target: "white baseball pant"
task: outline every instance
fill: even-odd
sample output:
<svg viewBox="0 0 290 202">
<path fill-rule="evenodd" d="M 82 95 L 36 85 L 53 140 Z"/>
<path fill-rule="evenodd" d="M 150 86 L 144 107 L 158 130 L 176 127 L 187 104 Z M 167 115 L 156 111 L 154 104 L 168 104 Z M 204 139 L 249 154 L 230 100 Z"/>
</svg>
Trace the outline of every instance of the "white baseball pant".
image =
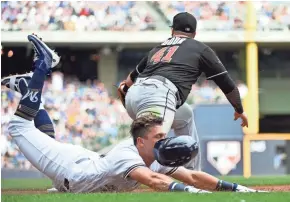
<svg viewBox="0 0 290 202">
<path fill-rule="evenodd" d="M 22 118 L 14 115 L 11 120 L 9 126 L 9 132 L 11 136 L 16 143 L 19 148 L 24 155 L 31 163 L 37 169 L 48 177 L 53 181 L 56 188 L 60 190 L 66 190 L 64 183 L 65 178 L 68 179 L 72 179 L 79 172 L 81 172 L 76 164 L 79 160 L 86 158 L 94 159 L 98 159 L 99 155 L 96 153 L 88 150 L 79 146 L 63 143 L 58 142 L 39 130 L 34 126 L 33 121 L 29 121 Z"/>
</svg>

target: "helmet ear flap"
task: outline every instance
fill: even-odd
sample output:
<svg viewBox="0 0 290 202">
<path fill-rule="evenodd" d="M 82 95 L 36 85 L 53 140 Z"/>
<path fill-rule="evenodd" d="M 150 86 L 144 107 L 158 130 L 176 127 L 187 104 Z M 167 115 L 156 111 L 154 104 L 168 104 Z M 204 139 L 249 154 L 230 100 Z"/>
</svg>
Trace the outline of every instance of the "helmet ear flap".
<svg viewBox="0 0 290 202">
<path fill-rule="evenodd" d="M 179 137 L 174 137 L 162 139 L 156 142 L 154 148 L 154 154 L 156 161 L 160 164 L 164 166 L 175 167 L 181 166 L 187 163 L 192 159 L 196 157 L 199 149 L 198 144 L 192 137 L 188 136 L 177 136 Z"/>
</svg>

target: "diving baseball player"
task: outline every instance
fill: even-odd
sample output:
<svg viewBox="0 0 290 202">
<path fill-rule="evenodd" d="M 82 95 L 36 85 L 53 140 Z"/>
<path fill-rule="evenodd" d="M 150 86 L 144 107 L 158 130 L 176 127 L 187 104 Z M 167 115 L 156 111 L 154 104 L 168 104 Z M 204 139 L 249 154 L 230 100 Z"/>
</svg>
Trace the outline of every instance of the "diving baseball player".
<svg viewBox="0 0 290 202">
<path fill-rule="evenodd" d="M 157 116 L 149 114 L 138 118 L 134 120 L 131 126 L 131 138 L 120 143 L 103 157 L 96 153 L 81 147 L 69 144 L 61 143 L 50 137 L 45 133 L 35 127 L 35 123 L 45 126 L 49 118 L 47 114 L 38 114 L 41 109 L 41 95 L 44 82 L 46 76 L 50 71 L 53 65 L 52 61 L 58 56 L 43 42 L 36 35 L 29 35 L 28 39 L 33 45 L 37 56 L 34 65 L 35 69 L 31 79 L 28 80 L 29 75 L 19 76 L 13 76 L 3 79 L 1 83 L 12 89 L 21 93 L 22 97 L 9 125 L 9 133 L 18 146 L 20 150 L 31 163 L 35 167 L 53 181 L 56 189 L 65 192 L 82 193 L 108 191 L 129 191 L 135 189 L 138 185 L 143 184 L 155 189 L 167 191 L 179 191 L 195 193 L 211 193 L 200 189 L 211 190 L 222 190 L 238 192 L 256 192 L 258 191 L 233 183 L 223 181 L 203 172 L 189 170 L 183 167 L 166 167 L 161 165 L 156 162 L 154 154 L 154 147 L 156 142 L 161 142 L 161 145 L 169 141 L 164 138 L 166 134 L 162 125 L 164 120 Z M 168 145 L 168 148 L 175 149 L 180 149 L 177 144 L 172 141 L 174 145 Z M 185 157 L 181 154 L 177 159 L 171 161 L 179 161 Z M 184 183 L 175 182 L 172 178 L 174 178 Z"/>
<path fill-rule="evenodd" d="M 203 43 L 195 40 L 197 22 L 194 16 L 186 12 L 177 14 L 173 19 L 172 32 L 172 37 L 166 40 L 154 48 L 143 58 L 134 71 L 129 74 L 126 80 L 121 83 L 118 90 L 119 97 L 123 100 L 126 110 L 132 119 L 137 118 L 149 112 L 154 113 L 164 119 L 164 125 L 165 131 L 169 131 L 172 127 L 176 135 L 190 135 L 198 141 L 198 137 L 195 126 L 192 110 L 185 102 L 193 84 L 195 83 L 203 71 L 206 75 L 208 80 L 212 80 L 218 85 L 234 108 L 235 110 L 234 119 L 242 118 L 242 126 L 248 126 L 248 121 L 244 112 L 238 89 L 230 77 L 227 71 L 212 49 Z M 200 169 L 200 154 L 193 165 L 187 165 L 188 168 Z"/>
</svg>

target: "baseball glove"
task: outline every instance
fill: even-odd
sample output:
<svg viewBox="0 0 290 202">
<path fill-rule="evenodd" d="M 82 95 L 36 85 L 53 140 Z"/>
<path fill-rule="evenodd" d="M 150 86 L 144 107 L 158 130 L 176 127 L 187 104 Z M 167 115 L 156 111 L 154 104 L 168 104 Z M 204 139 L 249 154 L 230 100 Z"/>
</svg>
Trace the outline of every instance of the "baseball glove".
<svg viewBox="0 0 290 202">
<path fill-rule="evenodd" d="M 125 101 L 126 91 L 125 93 L 123 89 L 126 83 L 125 79 L 124 81 L 121 82 L 117 90 L 117 93 L 118 97 L 121 101 L 124 107 L 127 107 L 125 105 Z"/>
</svg>

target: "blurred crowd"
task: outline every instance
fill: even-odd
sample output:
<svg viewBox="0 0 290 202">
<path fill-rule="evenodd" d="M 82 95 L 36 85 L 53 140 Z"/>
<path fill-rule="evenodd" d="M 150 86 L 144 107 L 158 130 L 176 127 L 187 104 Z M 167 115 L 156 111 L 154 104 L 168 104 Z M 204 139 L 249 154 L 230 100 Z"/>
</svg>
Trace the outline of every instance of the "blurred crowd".
<svg viewBox="0 0 290 202">
<path fill-rule="evenodd" d="M 130 1 L 97 1 L 93 2 L 75 1 L 17 1 L 2 2 L 1 0 L 1 7 L 2 31 L 9 31 L 32 30 L 64 30 L 85 31 L 108 30 L 125 30 L 129 31 L 155 29 L 153 20 L 146 9 L 140 6 L 138 2 Z"/>
<path fill-rule="evenodd" d="M 256 10 L 257 10 L 258 28 L 262 30 L 290 30 L 290 2 L 284 1 L 285 2 L 273 1 L 264 1 L 262 2 L 255 2 Z"/>
<path fill-rule="evenodd" d="M 152 14 L 143 4 L 147 2 L 121 1 L 94 1 L 96 2 L 85 1 L 8 1 L 1 2 L 2 31 L 39 30 L 63 30 L 86 31 L 107 30 L 132 31 L 155 30 L 158 23 L 153 19 Z M 198 30 L 239 30 L 245 28 L 245 24 L 247 8 L 245 1 L 237 1 L 223 2 L 213 1 L 209 2 L 205 1 L 156 1 L 152 2 L 152 10 L 157 9 L 161 15 L 164 15 L 170 22 L 176 13 L 186 11 L 192 13 L 198 20 Z M 254 4 L 257 14 L 258 30 L 290 30 L 290 2 L 261 1 Z"/>
<path fill-rule="evenodd" d="M 205 80 L 205 78 L 201 78 L 199 82 L 192 86 L 192 89 L 188 97 L 187 102 L 189 104 L 193 106 L 195 105 L 202 104 L 224 104 L 229 103 L 226 97 L 222 91 L 220 89 L 213 81 Z M 248 93 L 248 89 L 246 85 L 241 81 L 237 80 L 236 84 L 239 90 L 241 98 L 243 99 L 247 94 Z"/>
<path fill-rule="evenodd" d="M 45 107 L 54 123 L 55 128 L 56 140 L 62 142 L 66 142 L 82 146 L 93 151 L 97 151 L 129 135 L 129 126 L 131 122 L 131 118 L 127 114 L 121 102 L 109 96 L 102 82 L 88 80 L 86 83 L 80 83 L 77 79 L 65 77 L 64 81 L 61 73 L 55 73 L 52 78 L 45 83 L 42 97 Z M 11 139 L 8 132 L 8 124 L 18 104 L 21 95 L 2 86 L 1 93 L 2 106 L 1 111 L 1 145 L 2 167 L 7 168 L 14 168 L 31 169 L 31 164 L 25 158 Z"/>
<path fill-rule="evenodd" d="M 209 2 L 205 1 L 201 2 L 191 1 L 159 1 L 154 3 L 156 7 L 160 8 L 160 13 L 161 11 L 170 22 L 174 15 L 180 12 L 186 11 L 193 14 L 198 20 L 198 30 L 235 30 L 244 29 L 246 25 L 245 26 L 246 15 L 247 9 L 245 1 L 237 1 L 225 2 L 213 1 Z M 267 30 L 267 29 L 274 30 L 290 30 L 290 3 L 288 2 L 260 1 L 262 2 L 253 2 L 257 13 L 258 29 Z"/>
</svg>

